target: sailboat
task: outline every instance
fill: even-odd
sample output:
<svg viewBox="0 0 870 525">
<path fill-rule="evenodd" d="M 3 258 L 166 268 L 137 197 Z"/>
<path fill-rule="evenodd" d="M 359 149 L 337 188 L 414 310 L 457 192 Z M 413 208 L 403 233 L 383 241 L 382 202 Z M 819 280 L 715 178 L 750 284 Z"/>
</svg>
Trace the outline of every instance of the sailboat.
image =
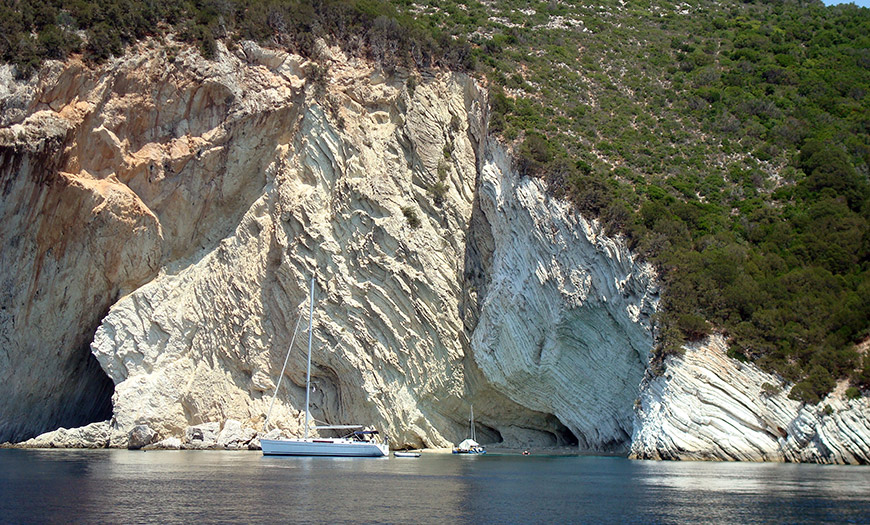
<svg viewBox="0 0 870 525">
<path fill-rule="evenodd" d="M 452 453 L 455 454 L 486 454 L 486 449 L 476 441 L 476 436 L 473 409 L 473 405 L 471 406 L 470 423 L 470 437 L 462 441 L 458 446 L 453 448 Z"/>
<path fill-rule="evenodd" d="M 363 430 L 362 425 L 336 425 L 314 426 L 314 430 L 345 430 L 351 432 L 340 438 L 309 438 L 310 424 L 309 406 L 311 383 L 311 372 L 312 326 L 314 295 L 314 278 L 312 277 L 310 290 L 307 371 L 306 377 L 305 421 L 303 438 L 277 439 L 260 439 L 263 455 L 316 456 L 361 457 L 382 457 L 388 455 L 389 451 L 386 439 L 381 443 L 375 442 L 376 430 Z M 293 342 L 292 341 L 275 391 L 276 397 Z M 263 430 L 268 428 L 268 413 Z"/>
</svg>

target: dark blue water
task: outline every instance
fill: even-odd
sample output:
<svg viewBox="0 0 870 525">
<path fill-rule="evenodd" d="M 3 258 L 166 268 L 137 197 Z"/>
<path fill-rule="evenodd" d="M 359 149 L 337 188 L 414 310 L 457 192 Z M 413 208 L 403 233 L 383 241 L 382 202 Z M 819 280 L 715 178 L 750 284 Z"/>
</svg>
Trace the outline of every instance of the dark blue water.
<svg viewBox="0 0 870 525">
<path fill-rule="evenodd" d="M 135 452 L 117 450 L 59 451 L 0 450 L 0 523 L 550 523 L 817 523 L 870 523 L 870 467 L 769 464 L 670 462 L 637 462 L 619 458 L 579 457 L 425 455 L 418 459 L 399 458 L 365 459 L 264 457 L 258 452 L 163 451 Z"/>
</svg>

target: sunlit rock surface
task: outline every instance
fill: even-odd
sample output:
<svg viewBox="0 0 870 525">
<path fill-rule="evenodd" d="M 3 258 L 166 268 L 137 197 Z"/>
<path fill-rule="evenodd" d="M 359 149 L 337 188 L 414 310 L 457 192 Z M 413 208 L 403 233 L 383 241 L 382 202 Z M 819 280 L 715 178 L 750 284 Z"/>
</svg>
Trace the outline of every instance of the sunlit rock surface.
<svg viewBox="0 0 870 525">
<path fill-rule="evenodd" d="M 632 457 L 644 459 L 693 459 L 870 464 L 870 403 L 866 397 L 855 400 L 845 400 L 840 392 L 834 392 L 816 406 L 808 406 L 787 398 L 788 391 L 777 378 L 748 363 L 741 363 L 726 356 L 724 339 L 715 335 L 705 344 L 688 347 L 683 356 L 668 358 L 665 374 L 645 382 L 639 402 L 631 452 Z"/>
<path fill-rule="evenodd" d="M 108 448 L 111 444 L 111 429 L 109 423 L 104 421 L 92 423 L 84 426 L 71 429 L 61 428 L 40 435 L 22 442 L 17 445 L 22 448 Z"/>
<path fill-rule="evenodd" d="M 485 254 L 486 267 L 469 269 L 483 276 L 473 280 L 471 291 L 482 296 L 478 321 L 472 336 L 473 357 L 493 386 L 516 402 L 539 411 L 555 414 L 576 436 L 582 449 L 619 451 L 628 445 L 633 426 L 632 406 L 653 345 L 650 317 L 658 300 L 651 267 L 636 262 L 623 243 L 603 234 L 600 227 L 576 214 L 568 203 L 549 197 L 541 181 L 517 178 L 499 149 L 493 149 L 483 165 L 477 195 L 481 220 L 488 228 L 471 232 L 488 240 L 477 245 L 489 245 L 490 252 Z"/>
<path fill-rule="evenodd" d="M 672 362 L 674 374 L 642 382 L 654 339 L 650 319 L 658 304 L 655 277 L 623 244 L 552 196 L 541 181 L 518 176 L 504 147 L 488 136 L 486 91 L 464 75 L 440 71 L 385 71 L 320 44 L 316 64 L 297 56 L 245 43 L 208 61 L 183 45 L 177 53 L 152 41 L 94 70 L 76 61 L 51 63 L 29 82 L 16 82 L 8 66 L 0 67 L 0 269 L 0 441 L 19 441 L 49 431 L 32 442 L 53 446 L 129 446 L 133 429 L 148 427 L 147 448 L 257 448 L 261 435 L 300 435 L 303 419 L 309 279 L 315 278 L 311 413 L 320 423 L 367 423 L 387 434 L 393 447 L 446 447 L 467 437 L 469 411 L 473 404 L 479 441 L 509 447 L 576 446 L 587 450 L 627 452 L 630 446 L 637 457 L 776 459 L 764 437 L 744 437 L 744 420 L 711 434 L 704 405 L 679 392 L 704 392 L 705 374 L 679 375 L 693 354 Z M 867 455 L 866 403 L 830 402 L 833 414 L 820 417 L 817 408 L 797 410 L 781 395 L 764 418 L 785 430 L 784 460 L 861 462 Z M 745 388 L 725 357 L 713 373 L 730 393 Z M 725 395 L 718 404 L 726 412 L 744 412 L 742 398 Z M 266 429 L 265 422 L 289 347 L 291 355 Z"/>
</svg>

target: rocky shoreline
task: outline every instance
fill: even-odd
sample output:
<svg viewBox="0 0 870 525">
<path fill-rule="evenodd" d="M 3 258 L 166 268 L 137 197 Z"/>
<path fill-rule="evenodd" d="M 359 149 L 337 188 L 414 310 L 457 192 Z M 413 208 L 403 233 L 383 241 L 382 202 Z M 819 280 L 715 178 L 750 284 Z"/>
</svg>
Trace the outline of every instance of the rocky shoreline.
<svg viewBox="0 0 870 525">
<path fill-rule="evenodd" d="M 84 427 L 69 429 L 61 428 L 19 443 L 0 443 L 0 448 L 39 449 L 63 448 L 68 449 L 124 448 L 134 450 L 260 450 L 259 438 L 275 439 L 281 435 L 280 430 L 274 429 L 264 435 L 252 428 L 243 426 L 239 421 L 229 419 L 222 424 L 215 422 L 186 427 L 182 437 L 170 437 L 159 440 L 156 432 L 146 425 L 137 425 L 127 433 L 120 432 L 108 421 L 93 423 Z"/>
<path fill-rule="evenodd" d="M 723 337 L 715 335 L 703 342 L 685 347 L 682 355 L 668 357 L 663 375 L 646 377 L 636 404 L 636 420 L 630 455 L 636 459 L 655 459 L 800 462 L 831 464 L 870 464 L 870 398 L 847 399 L 844 393 L 847 384 L 843 383 L 817 405 L 807 405 L 788 397 L 789 385 L 776 376 L 765 372 L 753 364 L 730 359 L 726 354 L 727 344 Z"/>
<path fill-rule="evenodd" d="M 146 425 L 138 425 L 126 435 L 113 429 L 110 421 L 97 422 L 83 427 L 71 429 L 61 428 L 19 443 L 0 443 L 0 449 L 106 449 L 151 450 L 211 450 L 218 451 L 261 450 L 259 439 L 276 439 L 287 436 L 279 429 L 273 429 L 265 434 L 234 420 L 227 420 L 222 425 L 216 422 L 197 425 L 188 427 L 182 436 L 159 439 L 156 433 Z M 429 454 L 452 453 L 452 447 L 434 447 L 416 450 Z"/>
</svg>

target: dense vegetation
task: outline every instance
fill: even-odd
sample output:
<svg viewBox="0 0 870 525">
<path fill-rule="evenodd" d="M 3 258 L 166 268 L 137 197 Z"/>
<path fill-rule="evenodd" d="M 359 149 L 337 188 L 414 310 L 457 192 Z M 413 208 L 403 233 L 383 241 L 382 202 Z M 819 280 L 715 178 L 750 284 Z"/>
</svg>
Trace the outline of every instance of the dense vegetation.
<svg viewBox="0 0 870 525">
<path fill-rule="evenodd" d="M 792 382 L 791 397 L 815 403 L 840 379 L 851 378 L 850 396 L 870 389 L 870 357 L 857 354 L 854 344 L 870 336 L 870 97 L 870 9 L 795 1 L 733 1 L 604 0 L 584 6 L 562 1 L 413 1 L 171 0 L 4 0 L 0 12 L 0 55 L 26 77 L 44 60 L 78 52 L 94 63 L 120 53 L 124 44 L 173 30 L 178 38 L 198 45 L 206 58 L 215 55 L 217 40 L 253 39 L 311 55 L 316 36 L 328 37 L 352 53 L 369 55 L 389 68 L 443 66 L 469 70 L 491 86 L 492 130 L 514 146 L 521 171 L 544 179 L 586 213 L 599 217 L 610 231 L 624 233 L 634 249 L 660 267 L 665 287 L 660 315 L 658 357 L 678 352 L 681 344 L 717 330 L 730 337 L 732 356 L 752 360 Z"/>
<path fill-rule="evenodd" d="M 495 93 L 496 125 L 505 136 L 521 139 L 520 164 L 529 173 L 547 177 L 586 212 L 598 215 L 610 229 L 625 233 L 637 249 L 661 268 L 666 287 L 660 319 L 659 356 L 680 351 L 680 344 L 719 329 L 730 337 L 732 356 L 752 360 L 793 383 L 791 397 L 813 403 L 833 388 L 837 379 L 851 377 L 857 387 L 870 388 L 870 360 L 856 353 L 854 344 L 866 338 L 870 324 L 870 187 L 867 182 L 870 165 L 870 10 L 790 2 L 715 4 L 708 2 L 680 4 L 638 2 L 624 6 L 571 8 L 561 3 L 534 4 L 535 15 L 512 18 L 522 26 L 505 28 L 482 45 L 495 41 L 507 53 L 481 53 L 484 70 L 504 91 Z M 569 29 L 541 31 L 559 17 Z"/>
<path fill-rule="evenodd" d="M 284 47 L 307 56 L 313 56 L 316 38 L 325 37 L 341 45 L 350 53 L 366 53 L 391 68 L 401 64 L 423 67 L 441 66 L 462 69 L 470 67 L 471 48 L 437 29 L 417 27 L 410 14 L 403 14 L 389 2 L 384 0 L 94 0 L 2 0 L 0 7 L 0 58 L 16 65 L 19 77 L 28 77 L 46 59 L 66 57 L 69 53 L 81 52 L 87 61 L 98 63 L 122 53 L 124 46 L 147 37 L 160 37 L 172 31 L 176 38 L 198 46 L 204 57 L 214 58 L 217 40 L 225 40 L 230 47 L 238 40 L 247 39 Z"/>
</svg>

